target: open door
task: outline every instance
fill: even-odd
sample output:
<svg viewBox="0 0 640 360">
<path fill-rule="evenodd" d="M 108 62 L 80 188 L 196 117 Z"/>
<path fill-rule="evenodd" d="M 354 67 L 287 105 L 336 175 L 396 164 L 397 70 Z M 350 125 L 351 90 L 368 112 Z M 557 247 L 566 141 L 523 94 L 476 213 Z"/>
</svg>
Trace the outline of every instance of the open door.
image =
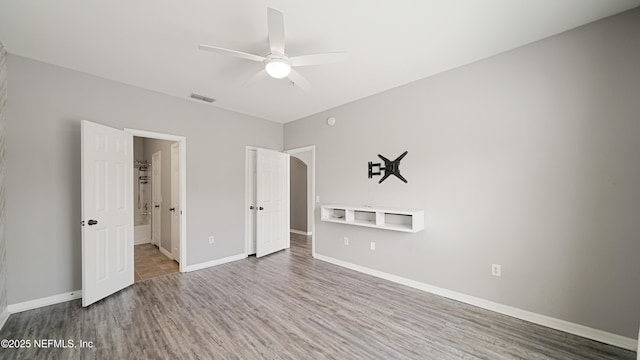
<svg viewBox="0 0 640 360">
<path fill-rule="evenodd" d="M 133 135 L 123 131 L 83 120 L 81 125 L 82 129 L 81 162 L 82 172 L 81 176 L 82 208 L 82 258 L 83 306 L 87 306 L 116 292 L 134 283 L 133 234 Z"/>
<path fill-rule="evenodd" d="M 162 201 L 161 184 L 161 152 L 159 151 L 152 154 L 152 178 L 151 182 L 152 192 L 152 202 L 153 206 L 152 211 L 152 226 L 151 235 L 152 243 L 160 247 L 161 245 L 161 205 Z"/>
<path fill-rule="evenodd" d="M 179 188 L 180 190 L 179 177 L 180 173 L 179 160 L 179 144 L 176 142 L 171 145 L 171 210 L 171 235 L 171 253 L 174 260 L 178 262 L 180 261 L 179 248 L 180 250 L 180 219 L 182 211 L 180 207 Z"/>
<path fill-rule="evenodd" d="M 246 212 L 246 247 L 247 255 L 256 254 L 256 230 L 257 226 L 256 222 L 257 212 L 256 208 L 257 206 L 256 190 L 257 168 L 256 169 L 257 154 L 255 149 L 246 149 L 246 166 L 247 164 L 246 172 Z"/>
<path fill-rule="evenodd" d="M 289 155 L 271 150 L 257 149 L 257 156 L 256 167 L 257 171 L 256 182 L 257 213 L 256 242 L 256 256 L 260 257 L 289 247 L 289 213 L 290 209 L 289 198 Z"/>
</svg>

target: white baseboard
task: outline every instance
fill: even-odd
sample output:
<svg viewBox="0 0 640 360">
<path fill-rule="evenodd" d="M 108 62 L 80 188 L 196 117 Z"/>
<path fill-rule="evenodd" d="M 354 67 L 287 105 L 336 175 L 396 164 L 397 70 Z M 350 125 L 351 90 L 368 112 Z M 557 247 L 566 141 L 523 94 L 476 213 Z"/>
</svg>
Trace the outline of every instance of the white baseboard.
<svg viewBox="0 0 640 360">
<path fill-rule="evenodd" d="M 240 254 L 227 257 L 206 262 L 194 265 L 190 265 L 185 268 L 184 272 L 189 272 L 203 269 L 224 264 L 235 261 L 244 259 L 248 256 L 244 253 Z"/>
<path fill-rule="evenodd" d="M 8 312 L 12 314 L 21 312 L 46 306 L 52 305 L 64 302 L 82 298 L 82 290 L 78 290 L 72 292 L 60 294 L 38 299 L 28 301 L 19 303 L 13 304 L 8 305 Z"/>
<path fill-rule="evenodd" d="M 299 235 L 303 235 L 307 236 L 312 234 L 312 232 L 306 232 L 298 230 L 292 229 L 290 229 L 290 233 L 299 234 Z"/>
<path fill-rule="evenodd" d="M 82 298 L 82 290 L 78 290 L 68 293 L 60 294 L 47 297 L 9 305 L 8 305 L 6 314 L 0 314 L 0 329 L 10 314 L 17 313 L 42 307 L 56 304 Z M 195 265 L 187 266 L 184 272 L 194 271 L 246 258 L 247 257 L 244 253 Z M 160 247 L 161 252 L 170 257 L 170 253 Z"/>
<path fill-rule="evenodd" d="M 172 252 L 170 252 L 166 250 L 161 246 L 158 247 L 158 248 L 162 254 L 163 254 L 168 257 L 168 258 L 172 260 L 174 259 L 171 253 Z"/>
<path fill-rule="evenodd" d="M 10 315 L 10 313 L 7 307 L 0 312 L 0 330 L 1 330 L 8 319 Z"/>
<path fill-rule="evenodd" d="M 136 241 L 134 239 L 134 246 L 137 245 L 147 244 L 151 244 L 151 243 L 150 239 L 144 239 Z"/>
<path fill-rule="evenodd" d="M 413 280 L 365 267 L 322 255 L 315 254 L 315 258 L 333 264 L 400 284 L 482 308 L 530 322 L 590 339 L 612 345 L 632 351 L 636 351 L 638 346 L 638 340 L 611 333 L 543 315 L 494 302 L 449 290 Z"/>
</svg>

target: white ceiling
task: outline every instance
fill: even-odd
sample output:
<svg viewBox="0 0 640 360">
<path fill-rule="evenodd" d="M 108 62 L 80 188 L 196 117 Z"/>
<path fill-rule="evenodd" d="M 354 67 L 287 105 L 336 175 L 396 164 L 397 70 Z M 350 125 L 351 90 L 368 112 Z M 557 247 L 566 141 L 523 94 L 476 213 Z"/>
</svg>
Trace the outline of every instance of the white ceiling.
<svg viewBox="0 0 640 360">
<path fill-rule="evenodd" d="M 101 1 L 73 0 L 44 1 L 28 0 L 0 0 L 0 40 L 10 53 L 69 68 L 132 85 L 183 98 L 194 92 L 217 99 L 214 106 L 282 123 L 291 121 L 496 54 L 638 6 L 640 0 L 336 0 L 311 1 L 289 0 L 123 0 Z M 265 78 L 250 88 L 241 87 L 243 83 L 261 68 L 262 64 L 199 50 L 196 46 L 201 43 L 263 55 L 268 54 L 266 7 L 283 10 L 287 37 L 286 51 L 290 56 L 335 51 L 348 51 L 349 61 L 345 63 L 297 68 L 312 83 L 313 91 L 304 92 L 284 79 Z"/>
</svg>

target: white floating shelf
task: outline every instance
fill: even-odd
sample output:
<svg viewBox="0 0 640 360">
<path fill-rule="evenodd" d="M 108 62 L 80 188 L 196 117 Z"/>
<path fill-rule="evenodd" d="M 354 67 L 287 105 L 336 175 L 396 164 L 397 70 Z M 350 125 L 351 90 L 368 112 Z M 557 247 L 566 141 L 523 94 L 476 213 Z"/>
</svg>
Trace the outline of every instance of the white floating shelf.
<svg viewBox="0 0 640 360">
<path fill-rule="evenodd" d="M 323 205 L 321 208 L 321 219 L 322 221 L 389 230 L 414 233 L 424 230 L 424 211 L 420 210 L 389 208 L 361 206 L 339 205 Z"/>
</svg>

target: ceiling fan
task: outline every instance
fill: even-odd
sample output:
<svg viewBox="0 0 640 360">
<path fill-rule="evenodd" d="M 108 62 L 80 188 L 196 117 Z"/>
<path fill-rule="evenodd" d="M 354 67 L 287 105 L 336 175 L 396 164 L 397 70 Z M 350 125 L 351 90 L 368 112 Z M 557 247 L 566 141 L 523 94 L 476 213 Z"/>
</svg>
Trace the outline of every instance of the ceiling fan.
<svg viewBox="0 0 640 360">
<path fill-rule="evenodd" d="M 264 63 L 264 69 L 260 71 L 248 80 L 243 86 L 248 87 L 258 80 L 263 78 L 268 75 L 278 79 L 286 77 L 295 85 L 306 91 L 311 91 L 311 84 L 293 68 L 296 67 L 327 64 L 341 62 L 347 59 L 346 53 L 342 52 L 335 52 L 289 57 L 285 52 L 285 39 L 284 16 L 281 11 L 271 8 L 267 8 L 268 37 L 271 52 L 264 56 L 208 45 L 200 44 L 198 49 L 234 56 L 242 59 Z"/>
</svg>

